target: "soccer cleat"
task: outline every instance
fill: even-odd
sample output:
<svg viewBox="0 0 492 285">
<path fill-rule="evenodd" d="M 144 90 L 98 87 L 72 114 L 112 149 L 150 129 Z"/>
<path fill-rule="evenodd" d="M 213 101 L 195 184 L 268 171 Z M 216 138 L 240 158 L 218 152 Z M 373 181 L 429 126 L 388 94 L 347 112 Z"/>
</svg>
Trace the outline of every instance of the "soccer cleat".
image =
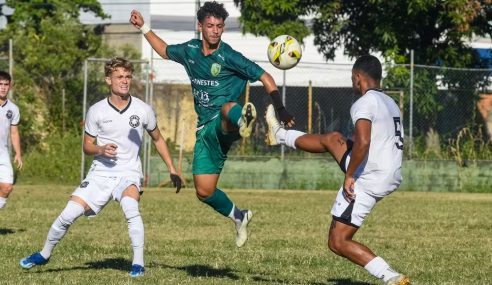
<svg viewBox="0 0 492 285">
<path fill-rule="evenodd" d="M 276 117 L 275 111 L 273 105 L 270 104 L 267 108 L 266 114 L 265 117 L 268 127 L 267 133 L 266 144 L 272 146 L 277 145 L 281 143 L 278 139 L 277 141 L 276 135 L 279 130 L 283 128 L 282 126 Z"/>
<path fill-rule="evenodd" d="M 129 274 L 132 277 L 138 277 L 143 276 L 145 271 L 144 267 L 138 264 L 133 264 L 131 270 Z"/>
<path fill-rule="evenodd" d="M 394 277 L 388 280 L 385 284 L 386 285 L 408 285 L 410 284 L 410 280 L 409 277 L 401 274 L 399 275 Z"/>
<path fill-rule="evenodd" d="M 48 263 L 49 259 L 45 259 L 39 252 L 37 252 L 25 258 L 21 259 L 20 263 L 19 263 L 21 267 L 25 269 L 29 269 L 37 265 L 43 265 L 47 263 Z"/>
<path fill-rule="evenodd" d="M 248 236 L 247 227 L 253 216 L 253 214 L 251 210 L 244 210 L 242 211 L 243 215 L 243 218 L 241 222 L 236 224 L 236 233 L 237 231 L 236 240 L 236 246 L 240 248 L 241 247 L 245 244 L 248 238 Z"/>
<path fill-rule="evenodd" d="M 241 137 L 246 138 L 250 136 L 251 134 L 253 125 L 256 120 L 256 111 L 255 107 L 252 103 L 248 102 L 243 106 L 241 115 L 241 119 L 243 123 L 240 127 L 239 130 Z"/>
</svg>

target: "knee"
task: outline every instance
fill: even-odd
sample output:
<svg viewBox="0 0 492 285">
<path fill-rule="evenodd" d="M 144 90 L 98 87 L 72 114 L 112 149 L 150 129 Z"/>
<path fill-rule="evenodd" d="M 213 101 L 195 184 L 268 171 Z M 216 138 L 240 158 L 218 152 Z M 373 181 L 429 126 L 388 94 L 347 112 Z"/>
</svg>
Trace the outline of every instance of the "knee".
<svg viewBox="0 0 492 285">
<path fill-rule="evenodd" d="M 197 186 L 195 187 L 196 193 L 196 195 L 199 200 L 202 201 L 207 198 L 211 196 L 213 193 L 215 189 L 210 189 L 206 187 L 201 187 Z"/>
<path fill-rule="evenodd" d="M 332 236 L 330 236 L 328 240 L 328 248 L 334 253 L 338 255 L 342 256 L 342 254 L 341 252 L 344 245 L 344 243 L 342 239 Z"/>
<path fill-rule="evenodd" d="M 228 113 L 233 106 L 237 104 L 238 103 L 232 102 L 228 102 L 224 104 L 223 104 L 221 108 L 222 117 L 228 116 L 227 115 Z"/>
<path fill-rule="evenodd" d="M 122 209 L 127 220 L 140 216 L 139 208 L 139 204 L 138 201 L 131 197 L 125 196 L 121 199 L 120 204 Z"/>
<path fill-rule="evenodd" d="M 343 135 L 340 133 L 336 131 L 328 133 L 324 135 L 323 134 L 322 141 L 323 145 L 328 146 L 338 142 L 342 139 L 343 139 Z"/>
<path fill-rule="evenodd" d="M 2 184 L 0 187 L 0 197 L 8 198 L 9 194 L 11 193 L 13 189 L 13 185 L 11 184 Z"/>
</svg>

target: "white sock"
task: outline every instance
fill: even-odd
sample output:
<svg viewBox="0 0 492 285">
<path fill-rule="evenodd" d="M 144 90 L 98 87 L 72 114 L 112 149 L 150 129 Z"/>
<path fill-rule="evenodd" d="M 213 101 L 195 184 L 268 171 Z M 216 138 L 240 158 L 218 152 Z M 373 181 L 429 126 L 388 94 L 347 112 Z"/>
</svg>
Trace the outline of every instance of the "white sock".
<svg viewBox="0 0 492 285">
<path fill-rule="evenodd" d="M 139 209 L 139 203 L 134 199 L 130 197 L 126 196 L 121 199 L 120 204 L 123 211 L 127 220 L 130 240 L 131 240 L 134 255 L 132 264 L 136 264 L 144 266 L 144 228 L 143 221 L 140 214 Z"/>
<path fill-rule="evenodd" d="M 4 208 L 6 204 L 7 200 L 7 198 L 1 197 L 0 198 L 0 209 Z"/>
<path fill-rule="evenodd" d="M 385 260 L 378 256 L 373 259 L 368 263 L 364 267 L 370 274 L 379 279 L 383 279 L 384 283 L 385 282 L 394 277 L 399 275 L 400 274 L 393 270 Z"/>
<path fill-rule="evenodd" d="M 83 215 L 84 211 L 84 207 L 81 205 L 73 201 L 69 201 L 63 211 L 53 223 L 50 229 L 44 246 L 41 252 L 40 252 L 43 257 L 47 259 L 51 256 L 52 251 L 57 244 L 64 236 L 70 227 L 74 222 L 78 218 Z"/>
<path fill-rule="evenodd" d="M 294 130 L 287 130 L 285 136 L 284 134 L 285 140 L 285 145 L 294 149 L 296 149 L 295 142 L 299 137 L 305 135 L 306 133 L 300 131 Z M 279 132 L 276 133 L 280 133 L 280 130 Z"/>
</svg>

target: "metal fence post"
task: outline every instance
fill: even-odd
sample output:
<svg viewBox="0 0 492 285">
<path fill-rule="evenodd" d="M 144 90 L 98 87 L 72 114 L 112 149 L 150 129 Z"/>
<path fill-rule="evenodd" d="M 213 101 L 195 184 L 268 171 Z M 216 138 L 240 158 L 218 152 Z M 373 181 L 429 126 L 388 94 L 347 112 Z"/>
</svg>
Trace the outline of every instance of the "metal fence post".
<svg viewBox="0 0 492 285">
<path fill-rule="evenodd" d="M 82 117 L 83 115 L 82 123 L 85 123 L 86 115 L 86 111 L 87 105 L 86 107 L 87 95 L 88 74 L 88 60 L 87 58 L 84 62 L 84 78 L 83 99 L 83 104 Z M 81 156 L 81 168 L 80 172 L 81 182 L 84 178 L 85 168 L 85 155 L 83 149 L 83 145 L 84 141 L 83 136 L 84 138 L 84 128 L 82 125 L 82 138 L 81 143 L 82 141 Z"/>
<path fill-rule="evenodd" d="M 412 48 L 410 55 L 411 56 L 410 61 L 410 93 L 409 114 L 409 158 L 412 159 L 413 147 L 413 98 L 414 78 L 414 51 Z"/>
</svg>

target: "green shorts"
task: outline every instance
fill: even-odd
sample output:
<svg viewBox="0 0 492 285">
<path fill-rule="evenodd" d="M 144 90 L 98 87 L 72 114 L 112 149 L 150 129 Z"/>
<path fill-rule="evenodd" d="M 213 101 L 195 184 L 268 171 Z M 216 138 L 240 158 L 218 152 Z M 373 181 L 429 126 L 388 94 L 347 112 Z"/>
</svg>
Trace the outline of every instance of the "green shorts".
<svg viewBox="0 0 492 285">
<path fill-rule="evenodd" d="M 227 133 L 223 132 L 221 124 L 221 114 L 219 113 L 217 117 L 208 122 L 199 129 L 196 134 L 196 141 L 194 149 L 192 172 L 194 174 L 220 174 L 227 158 L 227 154 L 234 141 L 238 140 L 240 136 L 238 131 Z"/>
</svg>

